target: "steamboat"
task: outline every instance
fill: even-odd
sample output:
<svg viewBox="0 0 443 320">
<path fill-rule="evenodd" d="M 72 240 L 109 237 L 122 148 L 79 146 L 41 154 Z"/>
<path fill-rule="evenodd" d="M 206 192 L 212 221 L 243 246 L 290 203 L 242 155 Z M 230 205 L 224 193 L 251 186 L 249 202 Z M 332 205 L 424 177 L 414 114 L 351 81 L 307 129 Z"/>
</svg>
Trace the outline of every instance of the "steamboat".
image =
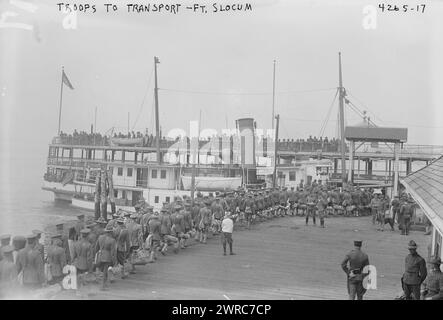
<svg viewBox="0 0 443 320">
<path fill-rule="evenodd" d="M 156 209 L 160 209 L 164 203 L 172 202 L 175 196 L 188 196 L 193 198 L 196 191 L 206 195 L 217 192 L 232 192 L 240 189 L 274 187 L 294 187 L 304 181 L 308 182 L 312 180 L 328 181 L 333 163 L 329 160 L 319 160 L 308 159 L 278 164 L 278 172 L 275 161 L 277 153 L 275 147 L 278 143 L 278 129 L 272 136 L 262 137 L 257 136 L 257 125 L 253 118 L 242 118 L 235 121 L 236 128 L 235 133 L 229 136 L 223 135 L 203 139 L 199 136 L 191 139 L 187 137 L 179 137 L 169 140 L 161 137 L 159 122 L 157 67 L 159 60 L 154 57 L 155 85 L 154 91 L 156 135 L 149 140 L 147 136 L 137 135 L 118 136 L 111 133 L 103 136 L 95 134 L 91 125 L 91 133 L 75 134 L 69 137 L 60 130 L 61 109 L 64 84 L 73 89 L 63 69 L 60 102 L 59 125 L 58 135 L 50 142 L 47 163 L 42 189 L 53 192 L 55 200 L 69 201 L 73 206 L 84 209 L 94 210 L 100 187 L 99 180 L 104 171 L 111 187 L 105 196 L 111 201 L 104 201 L 108 207 L 114 205 L 118 209 L 134 211 L 134 206 L 141 200 L 146 201 Z M 110 207 L 107 212 L 116 210 Z"/>
</svg>

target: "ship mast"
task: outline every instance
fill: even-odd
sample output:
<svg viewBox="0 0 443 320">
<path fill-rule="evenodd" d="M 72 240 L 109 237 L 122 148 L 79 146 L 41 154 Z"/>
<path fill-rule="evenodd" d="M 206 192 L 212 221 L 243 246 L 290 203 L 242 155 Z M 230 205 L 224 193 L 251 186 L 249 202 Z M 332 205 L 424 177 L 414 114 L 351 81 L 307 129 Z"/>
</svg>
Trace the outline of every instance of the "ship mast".
<svg viewBox="0 0 443 320">
<path fill-rule="evenodd" d="M 157 157 L 157 161 L 159 164 L 163 161 L 162 160 L 160 156 L 160 138 L 161 140 L 160 133 L 159 118 L 158 97 L 158 92 L 157 71 L 157 64 L 160 63 L 158 57 L 154 57 L 154 62 L 155 82 L 154 94 L 155 100 L 155 113 L 156 133 L 156 141 Z"/>
<path fill-rule="evenodd" d="M 345 91 L 343 87 L 342 78 L 341 54 L 341 52 L 339 52 L 339 53 L 339 103 L 340 131 L 341 153 L 342 180 L 343 186 L 346 181 L 346 161 L 345 157 L 346 147 L 345 139 L 344 116 L 344 103 Z"/>
</svg>

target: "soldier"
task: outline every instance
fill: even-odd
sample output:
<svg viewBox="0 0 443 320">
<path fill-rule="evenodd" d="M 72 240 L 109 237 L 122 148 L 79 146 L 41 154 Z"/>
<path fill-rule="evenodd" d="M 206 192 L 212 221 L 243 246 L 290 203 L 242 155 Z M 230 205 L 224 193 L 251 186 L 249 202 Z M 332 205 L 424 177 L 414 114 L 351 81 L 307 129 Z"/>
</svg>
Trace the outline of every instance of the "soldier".
<svg viewBox="0 0 443 320">
<path fill-rule="evenodd" d="M 98 238 L 97 245 L 98 247 L 96 251 L 98 252 L 98 263 L 100 271 L 103 272 L 103 280 L 101 290 L 104 290 L 108 289 L 107 283 L 108 279 L 108 269 L 117 263 L 116 250 L 116 240 L 112 237 L 113 229 L 111 228 L 105 228 L 103 234 Z"/>
<path fill-rule="evenodd" d="M 370 202 L 369 207 L 370 205 L 372 216 L 372 222 L 374 226 L 376 222 L 378 217 L 379 212 L 379 208 L 381 205 L 380 199 L 378 198 L 378 194 L 374 194 L 374 196 Z"/>
<path fill-rule="evenodd" d="M 221 224 L 224 214 L 224 209 L 220 201 L 220 197 L 218 195 L 215 202 L 211 204 L 212 218 L 212 224 L 214 232 L 215 233 L 220 233 L 221 231 Z"/>
<path fill-rule="evenodd" d="M 161 238 L 160 234 L 161 230 L 161 222 L 159 218 L 159 214 L 156 210 L 153 215 L 149 221 L 148 225 L 149 235 L 147 239 L 148 239 L 148 247 L 150 250 L 150 255 L 149 262 L 153 262 L 157 259 L 156 254 L 156 252 L 161 250 L 161 243 L 160 245 Z"/>
<path fill-rule="evenodd" d="M 23 271 L 23 285 L 28 288 L 33 289 L 41 287 L 44 281 L 44 267 L 40 252 L 35 249 L 36 240 L 36 236 L 37 235 L 33 234 L 26 237 L 27 241 L 27 245 L 22 249 L 18 252 L 16 260 L 17 271 L 19 275 Z"/>
<path fill-rule="evenodd" d="M 326 214 L 326 210 L 327 204 L 326 199 L 322 196 L 320 196 L 317 203 L 317 210 L 319 215 L 320 221 L 320 227 L 324 228 L 325 227 L 324 223 L 324 219 Z"/>
<path fill-rule="evenodd" d="M 204 203 L 205 207 L 201 208 L 199 214 L 200 218 L 199 227 L 201 231 L 200 234 L 200 242 L 206 244 L 208 233 L 210 227 L 211 221 L 211 212 L 210 207 L 211 203 L 209 199 L 206 199 Z"/>
<path fill-rule="evenodd" d="M 311 217 L 312 215 L 313 224 L 316 225 L 316 215 L 315 198 L 313 194 L 309 194 L 307 198 L 307 212 L 305 222 L 307 226 L 308 224 L 310 215 Z"/>
<path fill-rule="evenodd" d="M 184 231 L 185 231 L 185 227 L 184 216 L 182 212 L 182 206 L 178 204 L 174 207 L 175 212 L 171 215 L 171 221 L 172 225 L 171 230 L 172 235 L 178 238 L 179 240 L 175 247 L 174 252 L 177 253 L 179 248 L 185 249 L 185 243 L 186 239 Z"/>
<path fill-rule="evenodd" d="M 130 258 L 131 262 L 136 251 L 140 248 L 143 243 L 142 234 L 142 229 L 141 225 L 136 222 L 138 216 L 137 214 L 133 214 L 129 216 L 131 220 L 129 220 L 127 226 L 129 235 L 130 245 L 130 250 L 129 254 Z M 132 268 L 130 272 L 131 274 L 135 273 L 135 265 L 131 263 Z"/>
<path fill-rule="evenodd" d="M 365 266 L 369 265 L 369 260 L 368 255 L 361 250 L 362 241 L 358 241 L 354 241 L 354 250 L 350 251 L 346 256 L 341 265 L 342 268 L 347 275 L 347 283 L 349 298 L 351 300 L 355 300 L 356 296 L 358 300 L 363 300 L 363 295 L 365 294 L 366 290 L 363 285 L 363 280 L 367 274 L 362 273 Z"/>
<path fill-rule="evenodd" d="M 125 225 L 123 218 L 118 218 L 117 223 L 118 225 L 116 235 L 116 242 L 117 246 L 116 255 L 117 263 L 122 266 L 121 271 L 121 279 L 125 279 L 127 276 L 124 271 L 125 262 L 129 254 L 131 245 L 130 243 L 128 230 Z"/>
<path fill-rule="evenodd" d="M 18 288 L 18 275 L 16 266 L 13 260 L 13 255 L 14 247 L 11 245 L 5 245 L 7 246 L 2 246 L 3 258 L 0 262 L 0 293 L 5 293 L 3 294 L 10 293 Z M 7 296 L 3 296 L 0 294 L 0 298 L 4 298 Z"/>
<path fill-rule="evenodd" d="M 0 261 L 2 260 L 3 256 L 3 248 L 9 245 L 10 245 L 11 237 L 11 235 L 9 234 L 4 235 L 0 236 Z"/>
<path fill-rule="evenodd" d="M 153 207 L 151 206 L 147 206 L 146 209 L 146 211 L 143 215 L 141 219 L 140 223 L 142 227 L 143 237 L 143 241 L 145 241 L 148 236 L 148 224 L 149 220 L 153 214 Z"/>
<path fill-rule="evenodd" d="M 70 264 L 71 262 L 71 255 L 69 245 L 69 240 L 68 236 L 64 231 L 64 224 L 62 223 L 60 223 L 56 225 L 56 233 L 61 235 L 62 247 L 65 251 L 66 258 L 67 260 L 67 264 Z"/>
<path fill-rule="evenodd" d="M 60 234 L 52 236 L 52 245 L 48 247 L 47 257 L 47 261 L 49 265 L 52 279 L 48 284 L 54 284 L 59 282 L 63 279 L 64 275 L 63 270 L 64 266 L 67 264 L 66 253 L 63 247 L 62 239 Z"/>
<path fill-rule="evenodd" d="M 391 205 L 393 213 L 393 217 L 392 218 L 394 222 L 396 218 L 399 213 L 400 209 L 400 205 L 401 205 L 399 200 L 399 196 L 397 195 L 395 195 L 393 200 L 391 201 Z"/>
<path fill-rule="evenodd" d="M 191 210 L 191 203 L 190 201 L 186 201 L 185 204 L 185 208 L 182 213 L 183 213 L 184 218 L 185 234 L 189 235 L 191 238 L 192 234 L 192 231 L 194 227 Z M 158 218 L 158 213 L 157 216 Z"/>
<path fill-rule="evenodd" d="M 161 249 L 160 253 L 164 255 L 165 255 L 166 252 L 169 245 L 178 241 L 178 239 L 177 239 L 171 235 L 171 229 L 172 225 L 169 213 L 168 214 L 168 209 L 164 207 L 160 211 L 160 231 L 161 245 Z"/>
<path fill-rule="evenodd" d="M 86 225 L 84 220 L 85 216 L 84 214 L 79 214 L 81 215 L 77 215 L 78 220 L 75 225 L 74 227 L 75 233 L 74 240 L 77 241 L 80 239 L 81 239 L 81 233 L 80 231 L 85 228 Z"/>
<path fill-rule="evenodd" d="M 297 194 L 294 190 L 294 187 L 291 187 L 291 190 L 290 190 L 288 199 L 290 204 L 290 212 L 292 216 L 294 216 L 294 212 L 297 210 Z"/>
<path fill-rule="evenodd" d="M 405 261 L 405 272 L 402 278 L 402 282 L 406 300 L 420 300 L 420 287 L 422 283 L 423 283 L 427 276 L 427 270 L 425 261 L 417 252 L 417 245 L 414 240 L 410 240 L 408 245 L 408 249 L 410 253 L 406 256 Z"/>
<path fill-rule="evenodd" d="M 86 228 L 79 231 L 81 235 L 81 239 L 75 243 L 74 248 L 73 262 L 76 268 L 78 274 L 86 273 L 92 270 L 93 257 L 93 248 L 91 244 L 88 240 L 88 236 L 92 230 Z"/>
<path fill-rule="evenodd" d="M 32 233 L 34 233 L 36 236 L 36 249 L 40 252 L 43 262 L 45 259 L 45 249 L 43 244 L 41 243 L 40 242 L 42 231 L 38 230 L 33 230 Z"/>
<path fill-rule="evenodd" d="M 409 235 L 409 230 L 411 222 L 411 219 L 413 215 L 413 205 L 414 201 L 410 199 L 405 199 L 404 203 L 403 204 L 400 209 L 400 213 L 399 216 L 401 217 L 402 223 L 402 230 L 401 234 L 404 235 Z"/>
<path fill-rule="evenodd" d="M 431 257 L 429 263 L 431 266 L 431 271 L 425 280 L 422 292 L 422 296 L 424 300 L 443 300 L 443 274 L 440 268 L 441 263 L 441 259 L 438 257 Z"/>
<path fill-rule="evenodd" d="M 247 228 L 250 229 L 250 228 L 252 217 L 254 213 L 254 205 L 252 197 L 252 194 L 248 194 L 248 196 L 245 201 L 245 217 L 247 225 Z"/>
</svg>

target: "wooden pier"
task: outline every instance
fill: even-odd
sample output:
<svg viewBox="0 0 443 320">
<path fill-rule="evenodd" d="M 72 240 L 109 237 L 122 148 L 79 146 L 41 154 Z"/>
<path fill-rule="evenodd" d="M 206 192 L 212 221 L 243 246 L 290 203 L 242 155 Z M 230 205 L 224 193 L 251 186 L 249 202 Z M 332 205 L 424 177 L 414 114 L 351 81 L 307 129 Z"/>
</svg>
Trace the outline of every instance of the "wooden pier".
<svg viewBox="0 0 443 320">
<path fill-rule="evenodd" d="M 349 218 L 327 218 L 325 229 L 312 225 L 306 226 L 303 217 L 285 217 L 275 219 L 255 225 L 251 230 L 242 230 L 234 231 L 234 251 L 238 254 L 233 256 L 223 256 L 219 236 L 212 237 L 206 245 L 190 241 L 190 246 L 176 254 L 169 251 L 167 256 L 160 256 L 156 263 L 137 267 L 138 272 L 123 280 L 117 279 L 110 287 L 109 291 L 100 291 L 98 285 L 89 285 L 78 291 L 63 291 L 55 295 L 55 299 L 218 299 L 226 300 L 234 299 L 347 299 L 346 276 L 339 265 L 347 252 L 353 248 L 353 239 L 363 239 L 363 250 L 368 253 L 371 264 L 377 268 L 377 290 L 368 290 L 364 299 L 394 299 L 401 291 L 400 281 L 404 268 L 404 258 L 408 253 L 407 244 L 410 239 L 417 241 L 419 254 L 426 258 L 429 237 L 418 231 L 411 232 L 409 236 L 403 236 L 386 228 L 385 232 L 377 231 L 377 227 L 372 225 L 371 217 Z"/>
</svg>

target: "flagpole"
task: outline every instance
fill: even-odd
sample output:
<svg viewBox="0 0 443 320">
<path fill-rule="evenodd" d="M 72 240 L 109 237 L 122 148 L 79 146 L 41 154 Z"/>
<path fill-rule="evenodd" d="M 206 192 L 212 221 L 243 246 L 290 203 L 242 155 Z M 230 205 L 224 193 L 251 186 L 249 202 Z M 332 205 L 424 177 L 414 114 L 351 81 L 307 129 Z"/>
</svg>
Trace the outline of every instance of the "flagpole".
<svg viewBox="0 0 443 320">
<path fill-rule="evenodd" d="M 59 113 L 58 131 L 58 135 L 60 135 L 61 123 L 61 116 L 62 106 L 63 88 L 63 76 L 64 68 L 62 65 L 62 70 L 61 85 L 60 96 Z"/>
</svg>

